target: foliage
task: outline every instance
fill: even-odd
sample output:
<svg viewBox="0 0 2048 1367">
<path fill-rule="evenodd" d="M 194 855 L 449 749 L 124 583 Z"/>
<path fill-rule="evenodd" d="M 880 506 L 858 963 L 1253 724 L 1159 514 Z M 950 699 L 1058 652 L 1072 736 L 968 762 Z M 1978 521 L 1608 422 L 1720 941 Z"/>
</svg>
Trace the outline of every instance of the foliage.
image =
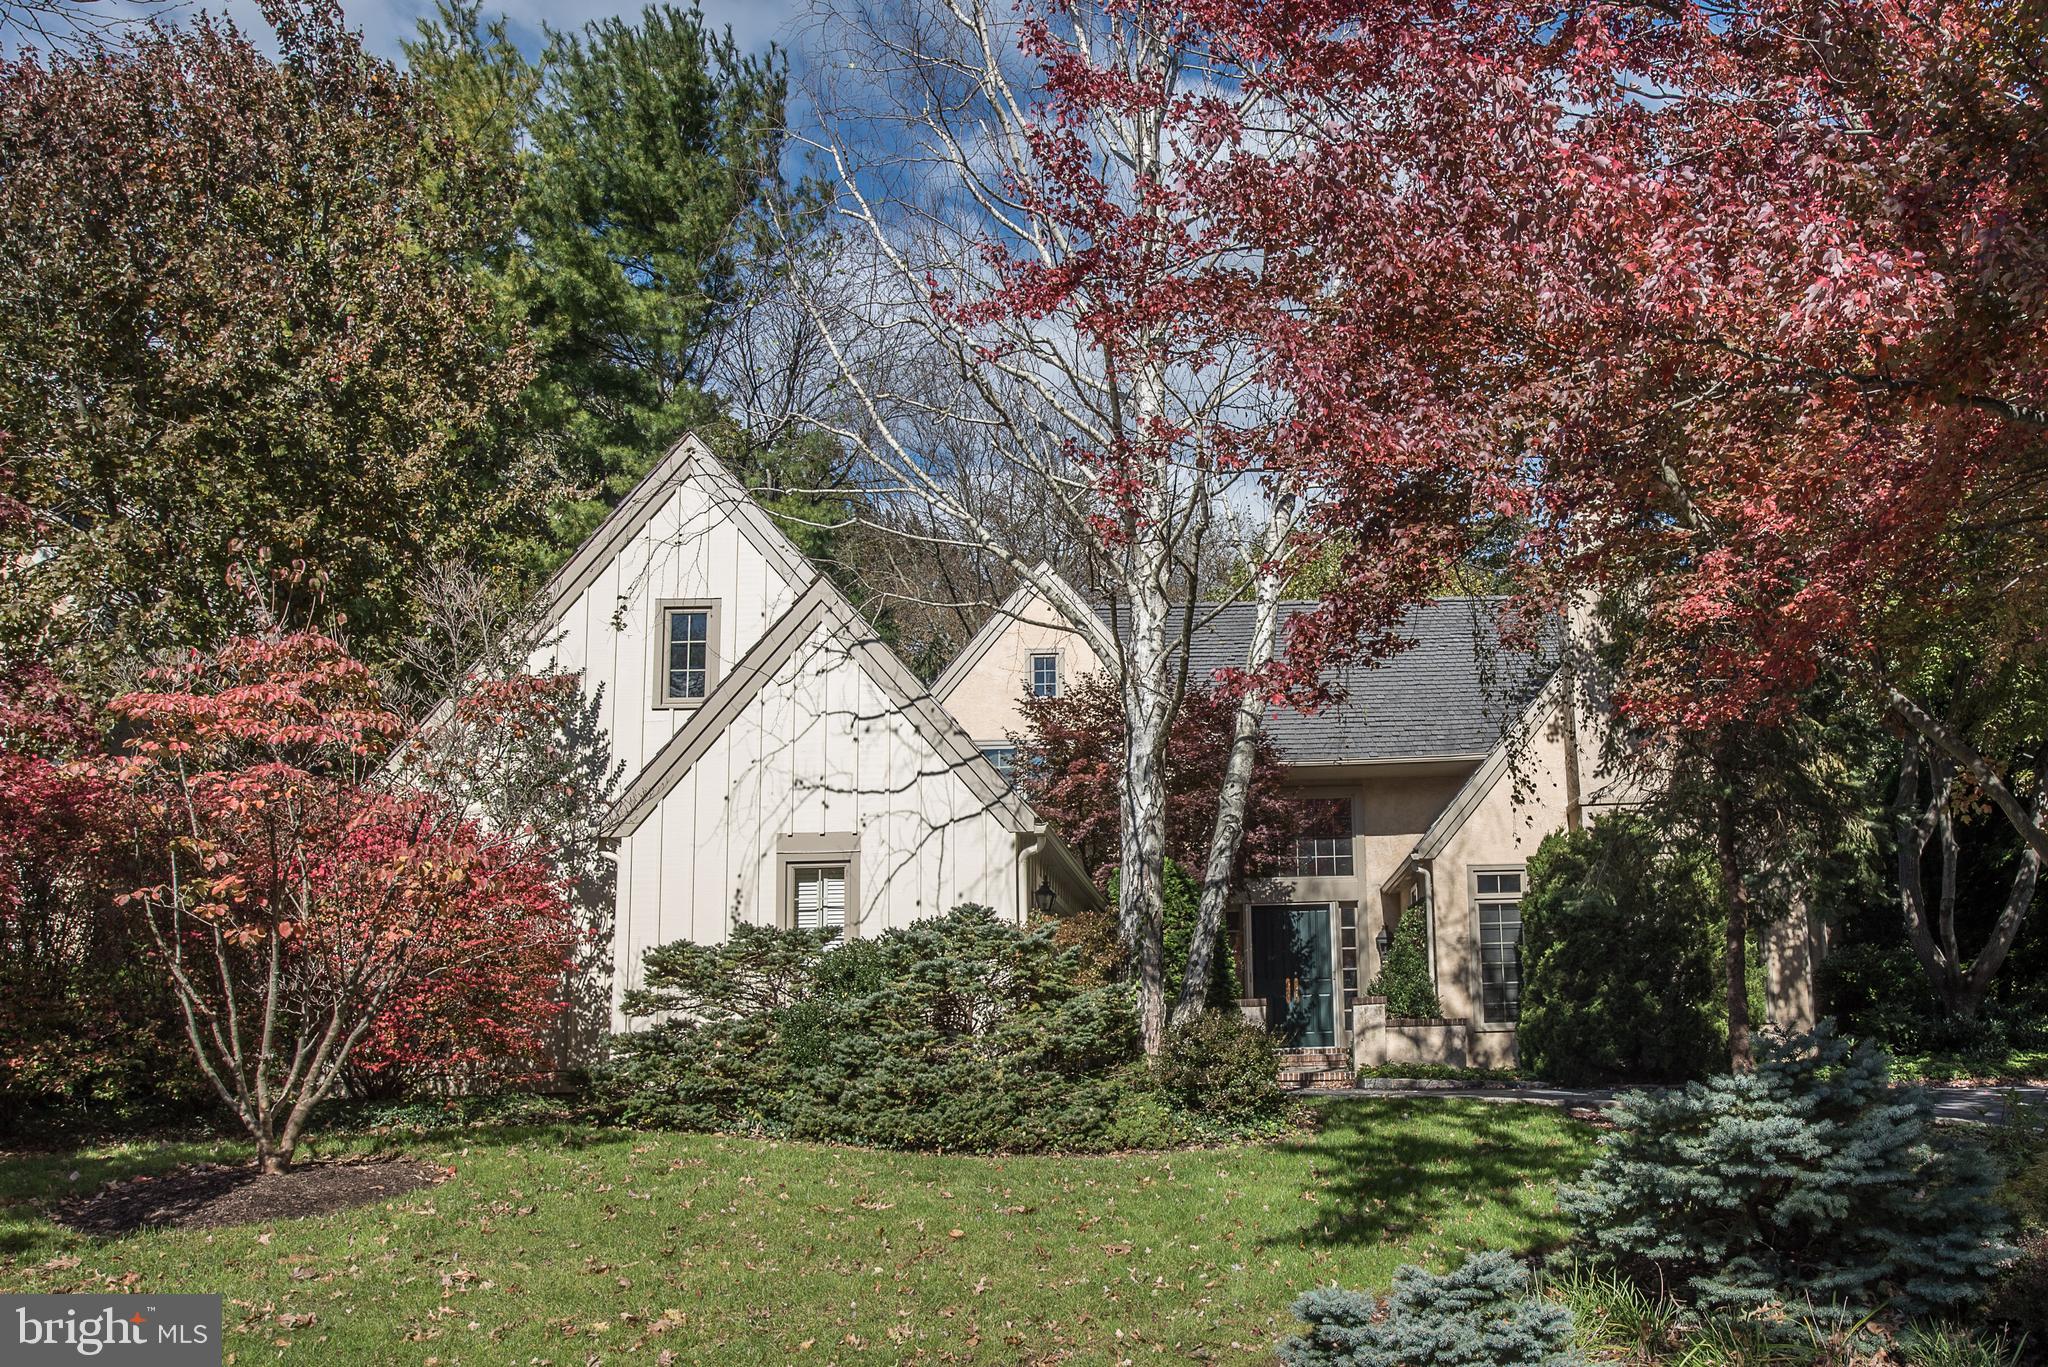
<svg viewBox="0 0 2048 1367">
<path fill-rule="evenodd" d="M 1280 1346 L 1280 1359 L 1290 1367 L 1567 1367 L 1578 1360 L 1572 1349 L 1573 1321 L 1570 1311 L 1536 1297 L 1529 1272 L 1508 1252 L 1492 1251 L 1469 1255 L 1459 1269 L 1439 1275 L 1419 1266 L 1404 1266 L 1394 1273 L 1392 1293 L 1383 1306 L 1375 1296 L 1331 1287 L 1303 1294 L 1294 1304 L 1294 1314 L 1310 1326 L 1309 1332 L 1289 1339 Z"/>
<path fill-rule="evenodd" d="M 1112 682 L 1096 673 L 1073 682 L 1059 697 L 1023 699 L 1025 731 L 1011 738 L 1016 746 L 1015 773 L 1018 784 L 1088 866 L 1093 877 L 1105 883 L 1115 875 L 1119 856 L 1119 777 L 1122 767 L 1123 705 Z M 1167 857 L 1183 870 L 1203 868 L 1233 733 L 1235 702 L 1220 691 L 1190 686 L 1166 746 L 1164 765 Z M 1251 788 L 1246 800 L 1244 837 L 1236 869 L 1237 883 L 1271 870 L 1292 853 L 1299 816 L 1284 795 L 1280 757 L 1270 738 L 1262 736 L 1256 753 Z"/>
<path fill-rule="evenodd" d="M 1253 1122 L 1277 1115 L 1285 1098 L 1278 1084 L 1279 1057 L 1271 1035 L 1234 1008 L 1205 1011 L 1190 1022 L 1171 1030 L 1156 1066 L 1160 1087 L 1185 1110 L 1229 1123 Z"/>
<path fill-rule="evenodd" d="M 128 30 L 117 43 L 53 56 L 17 50 L 0 68 L 0 413 L 0 638 L 17 652 L 58 663 L 71 684 L 100 699 L 132 683 L 135 666 L 160 647 L 207 644 L 246 624 L 227 574 L 249 543 L 320 563 L 360 651 L 381 662 L 408 621 L 407 581 L 435 557 L 489 552 L 496 535 L 532 514 L 551 477 L 505 423 L 532 370 L 523 342 L 460 261 L 500 227 L 507 186 L 456 142 L 416 82 L 365 51 L 331 3 L 278 0 L 266 6 L 279 56 L 217 18 Z"/>
<path fill-rule="evenodd" d="M 1427 916 L 1418 908 L 1410 908 L 1398 922 L 1379 972 L 1367 985 L 1364 995 L 1385 997 L 1389 1017 L 1432 1019 L 1441 1016 L 1441 1008 L 1430 967 Z"/>
<path fill-rule="evenodd" d="M 756 1129 L 773 1134 L 917 1149 L 988 1151 L 1094 1151 L 1157 1146 L 1274 1115 L 1276 1069 L 1267 1043 L 1262 1058 L 1243 1039 L 1206 1031 L 1170 1084 L 1153 1080 L 1140 1060 L 1127 988 L 1085 984 L 1078 952 L 1058 945 L 1050 928 L 1019 929 L 985 908 L 966 906 L 876 937 L 833 946 L 826 934 L 740 925 L 722 945 L 674 943 L 647 952 L 645 988 L 628 995 L 628 1014 L 670 1016 L 650 1029 L 620 1036 L 602 1091 L 629 1123 L 685 1128 Z"/>
<path fill-rule="evenodd" d="M 1168 982 L 1180 982 L 1185 973 L 1193 938 L 1199 925 L 1201 889 L 1176 860 L 1169 858 L 1164 865 L 1161 891 L 1163 970 Z M 1114 980 L 1128 980 L 1131 971 L 1128 956 L 1115 937 L 1114 928 L 1104 916 L 1099 924 L 1075 924 L 1060 939 L 1077 945 L 1108 970 L 1105 976 Z M 1212 951 L 1206 1008 L 1217 1010 L 1232 1010 L 1239 993 L 1239 980 L 1233 947 L 1227 937 L 1219 935 Z M 1112 873 L 1107 881 L 1107 901 L 1114 906 L 1118 899 L 1119 875 Z M 1077 923 L 1091 922 L 1093 914 L 1081 911 L 1066 918 Z"/>
<path fill-rule="evenodd" d="M 1991 1198 L 1996 1176 L 1986 1156 L 1972 1146 L 1937 1142 L 1931 1105 L 1922 1093 L 1892 1086 L 1883 1054 L 1866 1044 L 1853 1050 L 1826 1031 L 1764 1048 L 1753 1074 L 1722 1075 L 1667 1094 L 1629 1093 L 1612 1107 L 1600 1155 L 1577 1183 L 1560 1190 L 1560 1204 L 1574 1222 L 1577 1245 L 1596 1266 L 1609 1266 L 1713 1310 L 1737 1310 L 1779 1300 L 1809 1300 L 1817 1305 L 1869 1306 L 1885 1298 L 1904 1310 L 1947 1309 L 1979 1301 L 2008 1253 L 2004 1213 Z"/>
<path fill-rule="evenodd" d="M 0 669 L 0 1118 L 0 1125 L 15 1133 L 73 1129 L 124 1130 L 190 1112 L 205 1101 L 174 1028 L 161 984 L 133 960 L 131 916 L 111 900 L 120 874 L 122 816 L 118 792 L 96 767 L 102 754 L 97 715 L 41 664 Z"/>
<path fill-rule="evenodd" d="M 783 249 L 769 210 L 805 195 L 782 182 L 788 80 L 780 50 L 746 56 L 697 9 L 650 3 L 635 19 L 602 18 L 577 31 L 547 30 L 544 49 L 531 59 L 509 40 L 502 19 L 485 23 L 480 4 L 444 0 L 405 48 L 409 62 L 478 155 L 519 187 L 503 236 L 478 263 L 492 287 L 535 338 L 537 379 L 523 399 L 529 422 L 553 436 L 579 496 L 556 507 L 543 539 L 525 551 L 544 565 L 567 555 L 659 456 L 689 430 L 714 431 L 725 456 L 809 552 L 826 548 L 815 526 L 844 519 L 833 498 L 808 491 L 832 489 L 833 444 L 821 438 L 779 432 L 768 450 L 732 422 L 704 387 L 712 354 L 755 290 L 783 267 Z"/>
<path fill-rule="evenodd" d="M 314 1107 L 336 1090 L 349 1066 L 446 1069 L 535 1056 L 560 1005 L 558 987 L 572 932 L 556 879 L 542 851 L 511 832 L 488 832 L 460 809 L 377 768 L 403 731 L 361 665 L 327 635 L 281 627 L 149 672 L 150 691 L 122 694 L 108 709 L 124 738 L 123 755 L 108 768 L 132 828 L 135 886 L 116 900 L 141 910 L 159 970 L 167 975 L 200 1071 L 249 1132 L 266 1167 L 288 1166 Z"/>
<path fill-rule="evenodd" d="M 1726 1046 L 1716 1019 L 1713 928 L 1717 915 L 1711 874 L 1696 857 L 1668 849 L 1653 827 L 1640 816 L 1610 813 L 1580 832 L 1556 833 L 1545 839 L 1530 862 L 1521 906 L 1523 985 L 1518 1044 L 1523 1065 L 1545 1080 L 1574 1086 L 1618 1080 L 1680 1081 L 1710 1073 Z"/>
</svg>

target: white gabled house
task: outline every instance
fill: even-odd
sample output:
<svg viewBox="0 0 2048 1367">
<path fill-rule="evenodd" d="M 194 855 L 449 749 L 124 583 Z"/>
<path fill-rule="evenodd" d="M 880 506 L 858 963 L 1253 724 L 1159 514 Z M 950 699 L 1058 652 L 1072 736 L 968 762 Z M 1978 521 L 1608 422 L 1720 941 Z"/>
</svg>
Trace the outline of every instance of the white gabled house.
<svg viewBox="0 0 2048 1367">
<path fill-rule="evenodd" d="M 618 998 L 637 982 L 644 951 L 677 938 L 716 943 L 740 923 L 841 927 L 848 936 L 871 935 L 972 901 L 1022 923 L 1042 886 L 1069 908 L 1097 900 L 1076 860 L 857 611 L 792 543 L 694 435 L 677 444 L 545 586 L 534 669 L 577 672 L 625 783 L 605 823 L 616 852 L 611 993 L 616 1026 Z"/>
</svg>

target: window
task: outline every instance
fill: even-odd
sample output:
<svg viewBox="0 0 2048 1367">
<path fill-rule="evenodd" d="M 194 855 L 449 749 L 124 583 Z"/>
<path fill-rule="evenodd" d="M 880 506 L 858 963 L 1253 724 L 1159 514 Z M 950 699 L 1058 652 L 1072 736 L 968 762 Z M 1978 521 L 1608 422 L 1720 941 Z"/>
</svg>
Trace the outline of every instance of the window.
<svg viewBox="0 0 2048 1367">
<path fill-rule="evenodd" d="M 792 921 L 796 929 L 842 931 L 846 922 L 847 887 L 847 867 L 843 865 L 795 866 L 790 870 L 793 898 Z"/>
<path fill-rule="evenodd" d="M 1351 804 L 1349 798 L 1302 799 L 1295 803 L 1300 823 L 1295 849 L 1292 872 L 1293 877 L 1348 877 L 1354 874 Z"/>
<path fill-rule="evenodd" d="M 717 604 L 709 601 L 661 604 L 657 690 L 657 706 L 693 706 L 707 698 L 717 682 Z"/>
<path fill-rule="evenodd" d="M 1487 1024 L 1506 1024 L 1518 1021 L 1521 984 L 1521 926 L 1519 906 L 1523 877 L 1520 871 L 1475 872 L 1475 898 L 1478 917 L 1481 960 L 1481 1019 Z"/>
<path fill-rule="evenodd" d="M 1012 778 L 1016 756 L 1016 747 L 1009 745 L 985 745 L 980 747 L 980 752 L 1003 776 L 1006 780 Z"/>
<path fill-rule="evenodd" d="M 1056 652 L 1034 653 L 1030 659 L 1030 693 L 1033 698 L 1051 698 L 1060 696 L 1060 659 Z"/>
</svg>

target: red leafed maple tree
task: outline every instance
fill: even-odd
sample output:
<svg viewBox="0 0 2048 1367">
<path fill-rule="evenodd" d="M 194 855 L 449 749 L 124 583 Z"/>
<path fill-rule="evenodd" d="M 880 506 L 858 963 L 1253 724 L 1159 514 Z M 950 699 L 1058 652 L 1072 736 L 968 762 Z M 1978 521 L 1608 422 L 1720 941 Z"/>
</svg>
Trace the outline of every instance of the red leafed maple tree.
<svg viewBox="0 0 2048 1367">
<path fill-rule="evenodd" d="M 1012 738 L 1016 744 L 1015 781 L 1083 858 L 1097 883 L 1105 885 L 1118 869 L 1118 776 L 1121 756 L 1123 715 L 1115 687 L 1098 674 L 1089 674 L 1062 696 L 1024 700 L 1025 732 Z M 1190 688 L 1167 744 L 1164 762 L 1167 855 L 1183 868 L 1202 868 L 1216 814 L 1216 800 L 1233 748 L 1235 701 L 1215 689 Z M 1245 804 L 1244 832 L 1233 873 L 1233 889 L 1242 889 L 1245 878 L 1272 869 L 1293 849 L 1299 813 L 1284 797 L 1281 762 L 1270 738 L 1261 732 L 1254 747 L 1255 760 Z"/>
<path fill-rule="evenodd" d="M 248 1129 L 266 1172 L 288 1167 L 317 1104 L 335 1091 L 348 1067 L 457 1062 L 533 1050 L 559 1007 L 559 983 L 574 937 L 566 906 L 543 849 L 513 832 L 489 831 L 456 804 L 412 785 L 383 762 L 405 729 L 362 666 L 336 640 L 313 630 L 279 630 L 239 638 L 151 673 L 149 690 L 122 695 L 108 708 L 127 739 L 111 772 L 134 816 L 137 855 L 150 881 L 125 896 L 142 910 L 175 994 L 199 1068 Z"/>
</svg>

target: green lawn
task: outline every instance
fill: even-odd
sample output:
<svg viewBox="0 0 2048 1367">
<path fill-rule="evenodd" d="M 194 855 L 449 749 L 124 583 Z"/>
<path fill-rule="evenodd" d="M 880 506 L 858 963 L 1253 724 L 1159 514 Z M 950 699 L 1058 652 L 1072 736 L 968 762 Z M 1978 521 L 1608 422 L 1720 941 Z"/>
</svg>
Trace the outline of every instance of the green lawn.
<svg viewBox="0 0 2048 1367">
<path fill-rule="evenodd" d="M 508 1364 L 671 1360 L 704 1363 L 1269 1361 L 1295 1292 L 1328 1281 L 1382 1287 L 1400 1262 L 1448 1263 L 1467 1248 L 1541 1246 L 1560 1237 L 1553 1186 L 1589 1158 L 1590 1133 L 1554 1111 L 1536 1106 L 1393 1099 L 1325 1104 L 1317 1131 L 1265 1146 L 1102 1158 L 980 1158 L 918 1155 L 706 1136 L 572 1129 L 443 1133 L 385 1145 L 456 1167 L 443 1187 L 342 1215 L 207 1232 L 158 1232 L 99 1242 L 54 1227 L 37 1203 L 117 1177 L 229 1152 L 226 1145 L 157 1146 L 0 1158 L 0 1286 L 11 1291 L 222 1291 L 228 1296 L 228 1346 L 237 1363 Z"/>
</svg>

